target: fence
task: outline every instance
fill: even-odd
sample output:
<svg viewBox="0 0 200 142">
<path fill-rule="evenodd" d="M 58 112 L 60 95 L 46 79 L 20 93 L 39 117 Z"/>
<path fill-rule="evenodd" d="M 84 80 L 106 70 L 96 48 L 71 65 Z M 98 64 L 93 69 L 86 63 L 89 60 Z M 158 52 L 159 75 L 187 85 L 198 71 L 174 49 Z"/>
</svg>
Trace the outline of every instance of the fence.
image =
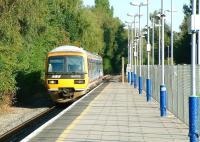
<svg viewBox="0 0 200 142">
<path fill-rule="evenodd" d="M 165 83 L 167 90 L 167 109 L 171 112 L 178 118 L 188 125 L 189 121 L 189 107 L 188 101 L 189 103 L 189 96 L 191 95 L 192 91 L 192 81 L 191 74 L 192 70 L 190 65 L 178 65 L 176 66 L 165 66 Z M 155 100 L 159 102 L 160 102 L 160 95 L 161 75 L 161 66 L 150 66 L 150 76 L 152 83 L 152 95 Z M 197 93 L 199 96 L 200 92 L 200 66 L 196 66 L 196 79 Z M 146 90 L 147 68 L 147 67 L 148 66 L 142 66 L 143 87 L 143 90 L 147 91 Z M 139 73 L 139 66 L 137 69 L 137 76 Z M 199 107 L 199 111 L 200 113 L 200 109 Z M 200 122 L 200 118 L 199 121 Z M 200 123 L 199 124 L 200 127 Z"/>
</svg>

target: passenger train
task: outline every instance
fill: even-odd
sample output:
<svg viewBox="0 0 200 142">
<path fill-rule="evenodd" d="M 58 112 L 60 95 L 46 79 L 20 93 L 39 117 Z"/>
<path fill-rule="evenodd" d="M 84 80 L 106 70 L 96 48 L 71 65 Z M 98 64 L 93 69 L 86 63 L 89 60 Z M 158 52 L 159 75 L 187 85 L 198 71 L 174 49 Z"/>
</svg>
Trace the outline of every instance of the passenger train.
<svg viewBox="0 0 200 142">
<path fill-rule="evenodd" d="M 84 94 L 101 82 L 103 77 L 103 71 L 102 58 L 99 56 L 91 53 L 81 48 L 74 46 L 61 46 L 56 48 L 49 52 L 47 56 L 46 67 L 45 80 L 48 91 L 48 93 L 52 99 L 55 103 L 65 103 L 75 99 L 76 98 Z"/>
</svg>

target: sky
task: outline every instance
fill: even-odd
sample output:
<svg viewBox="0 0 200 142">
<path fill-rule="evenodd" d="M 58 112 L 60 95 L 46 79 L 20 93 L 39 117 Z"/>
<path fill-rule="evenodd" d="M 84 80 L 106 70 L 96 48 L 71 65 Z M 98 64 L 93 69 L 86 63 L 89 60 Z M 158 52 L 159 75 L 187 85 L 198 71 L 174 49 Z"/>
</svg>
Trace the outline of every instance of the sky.
<svg viewBox="0 0 200 142">
<path fill-rule="evenodd" d="M 129 13 L 133 15 L 137 13 L 138 13 L 138 7 L 134 7 L 130 5 L 130 2 L 145 2 L 145 0 L 109 0 L 110 3 L 111 4 L 109 5 L 114 7 L 114 15 L 115 17 L 119 17 L 122 22 L 125 23 L 125 21 L 130 21 L 132 20 L 131 17 L 129 17 L 128 18 L 127 13 Z M 184 15 L 183 10 L 183 5 L 185 4 L 189 4 L 189 0 L 173 0 L 173 9 L 178 11 L 173 13 L 173 27 L 174 31 L 178 32 L 180 31 L 179 27 L 181 24 L 183 20 Z M 159 10 L 161 7 L 161 0 L 149 0 L 149 13 L 151 13 L 156 10 Z M 146 7 L 142 7 L 141 10 L 141 12 L 143 15 L 141 19 L 142 27 L 143 28 L 146 24 L 147 23 L 146 16 L 147 10 L 146 12 Z M 171 10 L 171 0 L 163 0 L 164 2 L 164 10 Z M 94 4 L 94 0 L 83 0 L 85 6 L 93 6 Z M 170 25 L 171 20 L 170 13 L 166 12 L 166 23 Z"/>
</svg>

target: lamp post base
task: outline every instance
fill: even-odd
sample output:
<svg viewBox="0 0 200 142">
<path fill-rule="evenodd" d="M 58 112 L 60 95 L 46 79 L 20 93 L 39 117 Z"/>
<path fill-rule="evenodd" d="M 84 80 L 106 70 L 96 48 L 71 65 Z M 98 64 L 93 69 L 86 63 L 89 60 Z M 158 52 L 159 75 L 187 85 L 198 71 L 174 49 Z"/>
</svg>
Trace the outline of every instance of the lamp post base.
<svg viewBox="0 0 200 142">
<path fill-rule="evenodd" d="M 199 115 L 198 113 L 199 113 L 198 109 L 199 111 L 199 97 L 197 96 L 190 96 L 189 99 L 189 132 L 190 142 L 199 142 L 199 132 L 198 125 L 199 121 L 198 123 L 199 117 L 198 119 Z"/>
<path fill-rule="evenodd" d="M 131 72 L 131 85 L 135 84 L 134 83 L 134 72 Z"/>
<path fill-rule="evenodd" d="M 130 83 L 130 78 L 131 76 L 130 72 L 128 72 L 128 83 Z"/>
<path fill-rule="evenodd" d="M 146 79 L 146 92 L 147 102 L 150 102 L 151 100 L 152 95 L 151 94 L 151 80 L 150 79 Z"/>
<path fill-rule="evenodd" d="M 134 88 L 137 88 L 137 76 L 134 72 Z"/>
<path fill-rule="evenodd" d="M 167 97 L 166 94 L 167 96 L 166 91 L 166 86 L 165 85 L 161 85 L 160 88 L 160 113 L 161 117 L 165 117 L 167 115 L 166 110 L 166 101 Z"/>
<path fill-rule="evenodd" d="M 143 77 L 139 76 L 139 95 L 142 95 L 142 78 Z"/>
</svg>

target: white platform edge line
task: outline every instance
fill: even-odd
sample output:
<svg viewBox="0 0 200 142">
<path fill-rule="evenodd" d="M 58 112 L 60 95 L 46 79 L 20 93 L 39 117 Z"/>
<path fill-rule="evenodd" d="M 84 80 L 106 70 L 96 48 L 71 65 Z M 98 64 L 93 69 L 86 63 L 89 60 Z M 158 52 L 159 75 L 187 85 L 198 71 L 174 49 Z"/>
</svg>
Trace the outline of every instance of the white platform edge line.
<svg viewBox="0 0 200 142">
<path fill-rule="evenodd" d="M 103 84 L 102 82 L 101 84 L 96 87 L 88 93 L 78 100 L 72 104 L 64 110 L 62 111 L 57 115 L 45 123 L 37 129 L 20 141 L 23 142 L 27 142 L 31 139 L 37 135 L 45 128 L 51 124 L 56 120 L 59 118 L 65 113 L 71 109 L 78 103 L 93 92 L 95 90 Z"/>
</svg>

